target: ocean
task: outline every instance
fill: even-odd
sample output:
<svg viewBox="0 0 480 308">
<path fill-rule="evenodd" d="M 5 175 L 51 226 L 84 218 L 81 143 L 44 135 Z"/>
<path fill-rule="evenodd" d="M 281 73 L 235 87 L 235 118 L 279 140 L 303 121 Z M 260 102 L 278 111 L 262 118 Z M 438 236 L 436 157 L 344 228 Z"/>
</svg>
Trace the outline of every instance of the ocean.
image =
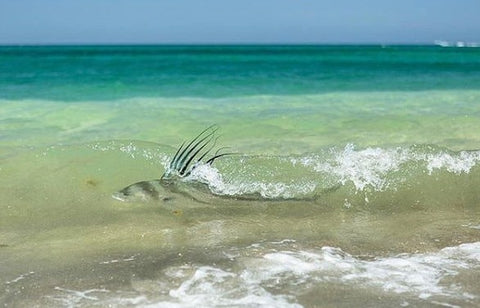
<svg viewBox="0 0 480 308">
<path fill-rule="evenodd" d="M 203 46 L 0 46 L 0 304 L 6 307 L 226 307 L 425 307 L 479 307 L 480 303 L 480 48 L 425 46 L 284 46 L 278 45 Z M 212 124 L 217 128 L 214 148 L 228 154 L 207 165 L 200 162 L 189 175 L 165 186 L 158 200 L 117 200 L 111 196 L 132 183 L 162 178 L 183 141 L 187 143 Z"/>
</svg>

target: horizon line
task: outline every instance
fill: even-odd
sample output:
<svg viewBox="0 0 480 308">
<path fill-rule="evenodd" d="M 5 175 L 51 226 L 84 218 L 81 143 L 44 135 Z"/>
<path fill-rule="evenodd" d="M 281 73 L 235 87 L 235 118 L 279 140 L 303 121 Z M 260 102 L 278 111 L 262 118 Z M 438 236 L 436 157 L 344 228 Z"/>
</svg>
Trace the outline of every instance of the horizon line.
<svg viewBox="0 0 480 308">
<path fill-rule="evenodd" d="M 437 46 L 434 40 L 433 42 L 388 42 L 390 43 L 382 42 L 273 42 L 269 43 L 261 42 L 177 42 L 179 43 L 171 42 L 165 42 L 161 43 L 151 42 L 141 42 L 143 43 L 135 42 L 52 42 L 30 43 L 0 43 L 0 46 L 4 47 L 11 46 L 29 46 L 27 47 L 42 46 Z"/>
</svg>

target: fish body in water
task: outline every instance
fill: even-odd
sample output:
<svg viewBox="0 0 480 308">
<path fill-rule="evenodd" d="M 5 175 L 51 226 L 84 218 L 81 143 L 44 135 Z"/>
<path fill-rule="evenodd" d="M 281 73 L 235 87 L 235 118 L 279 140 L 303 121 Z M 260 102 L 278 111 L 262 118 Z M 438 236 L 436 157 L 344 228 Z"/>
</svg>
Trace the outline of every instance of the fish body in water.
<svg viewBox="0 0 480 308">
<path fill-rule="evenodd" d="M 145 181 L 138 182 L 130 185 L 116 192 L 112 196 L 113 198 L 120 201 L 132 201 L 136 200 L 141 201 L 156 201 L 160 200 L 165 201 L 171 199 L 167 191 L 162 184 L 162 180 L 158 179 L 157 180 Z"/>
<path fill-rule="evenodd" d="M 175 192 L 178 191 L 178 185 L 182 179 L 188 176 L 198 166 L 202 164 L 211 165 L 216 159 L 226 155 L 230 155 L 233 153 L 219 153 L 223 148 L 218 149 L 210 158 L 206 158 L 215 146 L 218 138 L 214 136 L 218 128 L 216 125 L 212 125 L 203 131 L 192 140 L 185 146 L 185 141 L 180 147 L 169 164 L 167 169 L 160 179 L 138 182 L 130 185 L 116 192 L 111 196 L 118 201 L 167 201 L 173 198 Z"/>
</svg>

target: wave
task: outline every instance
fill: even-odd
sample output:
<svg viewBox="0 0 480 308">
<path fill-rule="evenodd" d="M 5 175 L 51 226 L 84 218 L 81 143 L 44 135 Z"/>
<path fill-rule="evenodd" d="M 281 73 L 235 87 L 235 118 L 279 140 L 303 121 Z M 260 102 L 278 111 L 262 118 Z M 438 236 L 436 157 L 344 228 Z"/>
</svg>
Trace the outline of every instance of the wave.
<svg viewBox="0 0 480 308">
<path fill-rule="evenodd" d="M 350 144 L 342 148 L 336 148 L 328 149 L 322 152 L 295 156 L 251 156 L 245 155 L 238 158 L 229 158 L 219 162 L 217 167 L 203 166 L 197 168 L 187 180 L 199 181 L 206 184 L 214 194 L 233 196 L 250 195 L 257 194 L 266 199 L 313 197 L 319 194 L 336 191 L 343 188 L 355 194 L 362 192 L 366 193 L 394 191 L 411 186 L 425 187 L 437 182 L 449 183 L 470 179 L 473 171 L 480 160 L 480 151 L 465 151 L 455 152 L 433 146 L 414 146 L 406 148 L 399 147 L 390 149 L 374 148 L 356 149 L 354 145 Z M 474 172 L 473 176 L 478 178 L 478 172 Z"/>
<path fill-rule="evenodd" d="M 418 306 L 433 305 L 453 307 L 453 303 L 460 306 L 478 305 L 478 290 L 469 288 L 471 280 L 465 276 L 465 272 L 478 273 L 480 257 L 480 242 L 448 247 L 432 253 L 401 254 L 389 256 L 368 258 L 352 255 L 339 248 L 327 246 L 305 249 L 294 240 L 287 239 L 278 242 L 256 243 L 246 247 L 227 250 L 222 253 L 228 260 L 217 265 L 191 263 L 171 266 L 158 271 L 155 279 L 137 279 L 132 281 L 132 290 L 114 293 L 106 289 L 93 289 L 82 291 L 71 290 L 57 287 L 55 295 L 46 296 L 56 302 L 93 305 L 134 305 L 146 307 L 246 306 L 293 307 L 309 306 L 309 301 L 322 300 L 327 307 L 329 302 L 334 306 L 339 300 L 352 306 L 356 306 L 360 300 L 370 306 L 381 302 L 383 306 Z"/>
<path fill-rule="evenodd" d="M 362 203 L 389 203 L 392 199 L 418 203 L 428 201 L 435 204 L 464 203 L 474 207 L 478 199 L 477 188 L 480 181 L 480 173 L 477 165 L 480 161 L 480 150 L 453 151 L 432 145 L 419 145 L 385 148 L 376 147 L 358 148 L 351 143 L 343 147 L 334 147 L 300 155 L 286 155 L 282 156 L 241 154 L 220 159 L 213 165 L 200 165 L 187 177 L 183 179 L 186 187 L 200 183 L 208 189 L 209 193 L 217 196 L 240 199 L 244 198 L 256 200 L 287 200 L 294 199 L 319 201 L 326 200 L 331 203 L 340 203 L 346 207 Z M 130 142 L 116 145 L 110 149 L 126 155 L 135 160 L 156 161 L 166 170 L 174 151 L 168 147 L 143 148 L 141 143 Z M 197 193 L 192 189 L 191 194 Z M 145 178 L 137 180 L 149 180 Z"/>
<path fill-rule="evenodd" d="M 349 208 L 353 206 L 378 205 L 403 206 L 401 204 L 430 206 L 453 205 L 476 209 L 479 200 L 478 189 L 480 182 L 480 150 L 451 151 L 445 148 L 429 145 L 402 146 L 386 148 L 375 147 L 359 148 L 352 144 L 341 147 L 333 147 L 299 155 L 258 155 L 240 154 L 220 158 L 212 165 L 200 165 L 187 177 L 179 183 L 180 188 L 197 199 L 214 202 L 224 199 L 263 201 L 277 201 L 300 200 Z M 32 173 L 36 170 L 63 170 L 51 180 L 77 173 L 82 169 L 82 174 L 102 183 L 101 189 L 110 196 L 115 191 L 136 182 L 159 179 L 167 168 L 175 152 L 174 147 L 139 141 L 106 141 L 74 146 L 53 146 L 30 155 L 24 154 L 6 157 L 1 162 L 9 170 L 8 165 L 13 170 L 23 165 Z M 23 175 L 16 173 L 18 178 Z"/>
</svg>

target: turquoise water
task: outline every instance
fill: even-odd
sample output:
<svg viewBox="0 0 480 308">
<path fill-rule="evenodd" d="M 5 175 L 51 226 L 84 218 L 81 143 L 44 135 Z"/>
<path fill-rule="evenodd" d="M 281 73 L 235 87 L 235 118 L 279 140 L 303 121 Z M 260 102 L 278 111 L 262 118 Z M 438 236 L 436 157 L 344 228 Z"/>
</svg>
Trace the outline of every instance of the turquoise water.
<svg viewBox="0 0 480 308">
<path fill-rule="evenodd" d="M 480 205 L 480 49 L 427 46 L 4 46 L 0 48 L 0 278 L 0 302 L 8 306 L 222 306 L 351 306 L 447 305 L 474 306 L 480 304 Z M 121 202 L 110 197 L 118 190 L 135 182 L 161 178 L 179 146 L 213 123 L 219 125 L 217 147 L 227 146 L 234 155 L 218 159 L 212 166 L 201 165 L 187 178 L 164 190 L 161 201 Z"/>
<path fill-rule="evenodd" d="M 479 52 L 476 48 L 462 49 L 454 48 L 448 49 L 431 46 L 369 46 L 168 46 L 72 46 L 54 47 L 1 47 L 0 52 L 0 81 L 1 97 L 7 99 L 38 99 L 62 101 L 109 100 L 136 97 L 205 97 L 210 98 L 267 95 L 301 95 L 340 92 L 459 90 L 478 89 L 480 65 Z"/>
</svg>

